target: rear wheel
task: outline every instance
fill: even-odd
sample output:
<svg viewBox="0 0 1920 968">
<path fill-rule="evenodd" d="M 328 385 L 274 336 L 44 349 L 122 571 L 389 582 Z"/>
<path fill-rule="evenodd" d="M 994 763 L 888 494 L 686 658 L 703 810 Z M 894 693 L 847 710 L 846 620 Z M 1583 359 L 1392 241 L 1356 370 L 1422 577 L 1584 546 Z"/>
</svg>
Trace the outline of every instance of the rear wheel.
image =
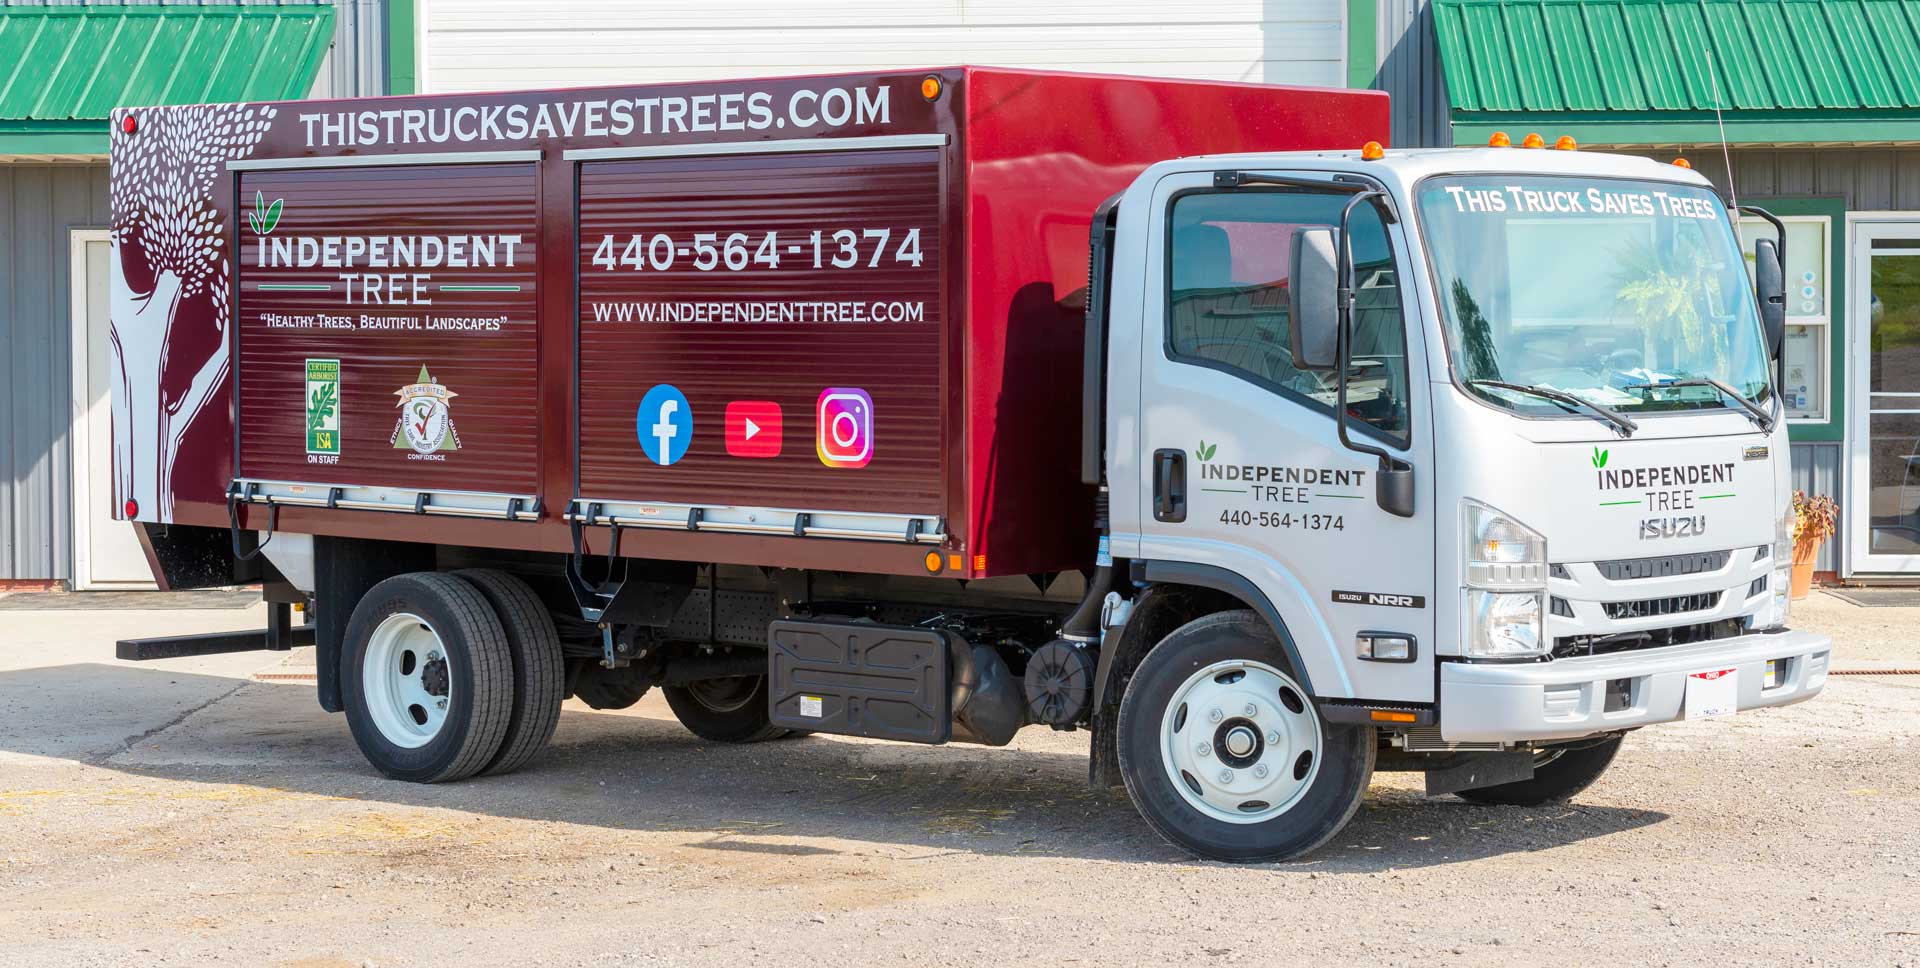
<svg viewBox="0 0 1920 968">
<path fill-rule="evenodd" d="M 1624 735 L 1614 735 L 1588 746 L 1542 751 L 1537 755 L 1533 777 L 1528 780 L 1458 791 L 1459 796 L 1472 802 L 1487 804 L 1530 806 L 1567 800 L 1591 786 L 1611 764 L 1620 749 Z"/>
<path fill-rule="evenodd" d="M 1283 649 L 1264 620 L 1249 610 L 1206 615 L 1175 630 L 1151 650 L 1127 685 L 1117 721 L 1117 745 L 1122 776 L 1132 800 L 1150 826 L 1173 844 L 1200 857 L 1231 862 L 1262 862 L 1292 859 L 1318 848 L 1343 828 L 1363 800 L 1373 769 L 1375 742 L 1370 727 L 1327 723 L 1292 675 Z"/>
<path fill-rule="evenodd" d="M 472 776 L 492 762 L 506 735 L 513 707 L 513 671 L 507 637 L 492 607 L 470 583 L 448 574 L 416 573 L 392 577 L 374 586 L 355 608 L 347 628 L 342 668 L 343 690 L 349 727 L 365 758 L 390 778 L 416 782 L 444 782 Z"/>
<path fill-rule="evenodd" d="M 777 739 L 789 734 L 791 730 L 771 725 L 766 678 L 762 676 L 701 680 L 682 686 L 664 687 L 665 698 L 679 721 L 697 736 L 713 742 L 748 743 Z"/>
<path fill-rule="evenodd" d="M 512 663 L 514 691 L 513 707 L 505 735 L 498 752 L 482 772 L 491 776 L 518 770 L 532 760 L 550 740 L 557 726 L 564 694 L 564 666 L 560 642 L 552 617 L 536 594 L 519 577 L 492 569 L 471 569 L 454 573 L 470 583 L 490 602 L 505 632 Z"/>
</svg>

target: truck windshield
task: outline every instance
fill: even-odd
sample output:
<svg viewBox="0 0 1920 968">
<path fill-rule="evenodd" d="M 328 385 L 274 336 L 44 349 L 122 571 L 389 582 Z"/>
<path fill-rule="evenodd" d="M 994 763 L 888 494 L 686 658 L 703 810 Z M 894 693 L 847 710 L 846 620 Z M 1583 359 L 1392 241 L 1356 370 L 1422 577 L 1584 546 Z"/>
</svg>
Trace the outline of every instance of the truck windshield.
<svg viewBox="0 0 1920 968">
<path fill-rule="evenodd" d="M 1770 392 L 1768 360 L 1742 254 L 1720 201 L 1707 189 L 1670 184 L 1587 178 L 1499 175 L 1432 178 L 1422 183 L 1418 196 L 1426 242 L 1439 290 L 1453 365 L 1460 383 L 1482 399 L 1527 415 L 1570 413 L 1576 403 L 1526 389 L 1559 390 L 1621 414 L 1739 407 L 1705 380 L 1718 380 L 1750 400 L 1764 401 Z"/>
</svg>

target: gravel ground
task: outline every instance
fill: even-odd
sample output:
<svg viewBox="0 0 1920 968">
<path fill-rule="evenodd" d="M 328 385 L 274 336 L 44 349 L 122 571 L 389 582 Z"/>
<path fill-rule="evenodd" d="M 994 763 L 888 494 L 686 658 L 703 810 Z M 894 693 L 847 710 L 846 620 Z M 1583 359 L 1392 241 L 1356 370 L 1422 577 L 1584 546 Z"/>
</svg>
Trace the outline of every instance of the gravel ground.
<svg viewBox="0 0 1920 968">
<path fill-rule="evenodd" d="M 686 734 L 654 696 L 621 715 L 568 707 L 552 750 L 526 773 L 432 788 L 381 781 L 361 762 L 342 719 L 319 712 L 293 658 L 259 653 L 129 666 L 111 659 L 114 637 L 260 624 L 260 611 L 9 612 L 0 623 L 0 965 L 715 965 L 1294 964 L 1920 964 L 1920 676 L 1834 676 L 1822 697 L 1800 706 L 1646 730 L 1631 736 L 1614 768 L 1574 804 L 1543 809 L 1481 807 L 1421 794 L 1417 775 L 1379 775 L 1363 812 L 1328 848 L 1303 862 L 1247 868 L 1194 862 L 1154 839 L 1120 793 L 1085 788 L 1085 735 L 1026 731 L 1012 750 L 918 747 L 821 736 L 749 747 L 713 747 Z M 1920 667 L 1920 609 L 1864 609 L 1818 594 L 1797 611 L 1796 624 L 1834 633 L 1840 668 Z"/>
</svg>

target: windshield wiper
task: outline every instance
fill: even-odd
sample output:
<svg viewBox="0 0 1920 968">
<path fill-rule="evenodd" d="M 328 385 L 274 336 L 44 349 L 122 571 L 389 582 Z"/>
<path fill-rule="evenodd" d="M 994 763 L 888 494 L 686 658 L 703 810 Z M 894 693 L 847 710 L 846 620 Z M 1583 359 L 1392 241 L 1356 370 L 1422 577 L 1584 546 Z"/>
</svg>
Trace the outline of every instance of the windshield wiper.
<svg viewBox="0 0 1920 968">
<path fill-rule="evenodd" d="M 1628 390 L 1649 389 L 1660 389 L 1684 387 L 1710 387 L 1723 396 L 1738 403 L 1763 432 L 1770 432 L 1775 421 L 1771 414 L 1756 402 L 1741 394 L 1726 382 L 1710 377 L 1693 377 L 1657 383 L 1632 384 L 1623 388 Z"/>
<path fill-rule="evenodd" d="M 1470 387 L 1486 387 L 1530 394 L 1588 411 L 1616 427 L 1623 436 L 1631 436 L 1637 429 L 1637 422 L 1609 408 L 1592 402 L 1567 392 L 1548 387 L 1533 385 L 1525 385 L 1486 379 L 1470 379 L 1465 382 Z"/>
</svg>

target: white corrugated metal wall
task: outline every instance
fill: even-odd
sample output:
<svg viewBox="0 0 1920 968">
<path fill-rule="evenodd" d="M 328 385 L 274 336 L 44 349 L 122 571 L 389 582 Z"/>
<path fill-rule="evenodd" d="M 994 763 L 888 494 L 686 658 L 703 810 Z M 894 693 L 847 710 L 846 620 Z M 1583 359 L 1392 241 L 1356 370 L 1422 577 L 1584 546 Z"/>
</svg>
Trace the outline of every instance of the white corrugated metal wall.
<svg viewBox="0 0 1920 968">
<path fill-rule="evenodd" d="M 421 91 L 450 92 L 819 73 L 835 71 L 970 64 L 1345 87 L 1346 0 L 1053 0 L 815 0 L 672 0 L 643 4 L 609 0 L 419 0 Z"/>
<path fill-rule="evenodd" d="M 103 160 L 58 162 L 0 157 L 0 501 L 0 579 L 72 579 L 73 532 L 70 377 L 69 229 L 109 225 L 107 168 Z M 326 97 L 384 93 L 386 88 L 385 7 L 383 0 L 335 0 L 335 39 L 314 85 L 313 96 Z M 0 0 L 5 7 L 65 5 L 76 0 Z M 156 0 L 116 0 L 147 4 Z M 224 0 L 201 0 L 219 6 Z"/>
</svg>

